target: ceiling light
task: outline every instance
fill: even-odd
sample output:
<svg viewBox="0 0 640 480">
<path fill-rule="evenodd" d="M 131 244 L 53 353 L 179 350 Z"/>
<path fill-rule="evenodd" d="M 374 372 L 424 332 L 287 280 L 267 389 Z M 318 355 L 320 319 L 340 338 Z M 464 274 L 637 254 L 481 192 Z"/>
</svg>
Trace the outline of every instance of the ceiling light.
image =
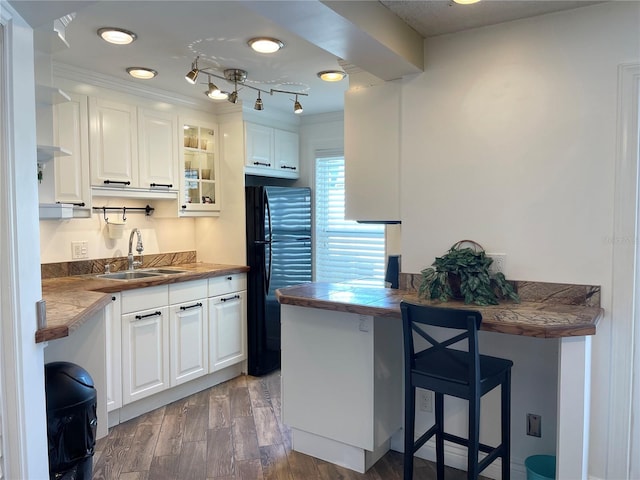
<svg viewBox="0 0 640 480">
<path fill-rule="evenodd" d="M 157 74 L 157 71 L 149 68 L 143 67 L 130 67 L 126 69 L 128 74 L 135 78 L 139 79 L 143 79 L 145 80 L 154 78 Z"/>
<path fill-rule="evenodd" d="M 238 100 L 238 95 L 237 91 L 232 91 L 228 96 L 227 100 L 231 103 L 236 104 Z"/>
<path fill-rule="evenodd" d="M 322 71 L 317 73 L 317 76 L 324 81 L 331 82 L 335 82 L 343 80 L 346 76 L 345 72 L 338 70 L 328 70 Z"/>
<path fill-rule="evenodd" d="M 219 99 L 221 94 L 221 90 L 215 84 L 211 82 L 211 75 L 208 75 L 208 88 L 206 92 L 205 93 L 209 98 L 214 99 Z"/>
<path fill-rule="evenodd" d="M 303 110 L 301 103 L 298 100 L 298 96 L 297 94 L 295 99 L 294 106 L 294 113 L 296 114 L 300 114 L 304 111 Z"/>
<path fill-rule="evenodd" d="M 136 34 L 130 31 L 118 28 L 110 27 L 104 27 L 106 28 L 101 28 L 96 32 L 102 39 L 109 43 L 120 45 L 126 45 L 131 43 L 138 38 Z"/>
<path fill-rule="evenodd" d="M 264 109 L 263 101 L 262 100 L 260 94 L 262 92 L 258 91 L 258 97 L 256 100 L 254 107 L 255 110 L 259 110 L 260 111 Z"/>
<path fill-rule="evenodd" d="M 192 67 L 190 71 L 185 75 L 185 79 L 188 83 L 192 84 L 196 84 L 196 82 L 198 75 L 199 71 L 198 66 L 198 58 L 200 57 L 196 57 L 196 58 L 192 63 Z"/>
<path fill-rule="evenodd" d="M 454 2 L 455 3 L 465 5 L 467 5 L 477 3 L 481 0 L 453 0 Z"/>
<path fill-rule="evenodd" d="M 284 43 L 277 39 L 268 37 L 259 37 L 250 39 L 247 43 L 250 47 L 255 51 L 259 53 L 274 53 L 284 47 Z"/>
<path fill-rule="evenodd" d="M 215 100 L 227 100 L 230 94 L 226 91 L 218 90 L 219 91 L 214 91 L 211 95 L 207 92 L 205 92 L 210 99 Z"/>
</svg>

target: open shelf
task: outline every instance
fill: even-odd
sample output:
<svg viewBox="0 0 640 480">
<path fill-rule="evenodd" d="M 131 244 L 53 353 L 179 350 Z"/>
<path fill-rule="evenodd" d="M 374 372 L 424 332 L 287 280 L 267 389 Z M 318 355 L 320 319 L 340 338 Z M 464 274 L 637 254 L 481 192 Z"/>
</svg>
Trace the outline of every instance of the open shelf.
<svg viewBox="0 0 640 480">
<path fill-rule="evenodd" d="M 48 161 L 57 156 L 67 156 L 73 154 L 68 150 L 59 146 L 43 145 L 37 145 L 37 161 L 40 163 L 48 162 Z"/>
</svg>

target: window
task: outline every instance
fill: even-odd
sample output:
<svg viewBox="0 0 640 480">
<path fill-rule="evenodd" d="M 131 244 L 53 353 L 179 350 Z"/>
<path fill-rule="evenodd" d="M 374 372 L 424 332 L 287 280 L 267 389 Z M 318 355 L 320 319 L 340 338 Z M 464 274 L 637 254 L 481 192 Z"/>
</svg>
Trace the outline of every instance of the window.
<svg viewBox="0 0 640 480">
<path fill-rule="evenodd" d="M 316 159 L 315 176 L 315 281 L 326 281 L 337 282 L 357 279 L 360 283 L 384 286 L 385 253 L 384 225 L 372 224 L 362 224 L 349 220 L 345 220 L 345 164 L 343 154 L 318 154 Z"/>
</svg>

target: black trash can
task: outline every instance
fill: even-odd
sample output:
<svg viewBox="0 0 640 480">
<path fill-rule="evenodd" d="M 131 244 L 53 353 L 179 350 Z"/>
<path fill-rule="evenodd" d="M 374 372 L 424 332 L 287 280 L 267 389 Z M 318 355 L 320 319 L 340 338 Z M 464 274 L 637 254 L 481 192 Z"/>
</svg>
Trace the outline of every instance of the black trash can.
<svg viewBox="0 0 640 480">
<path fill-rule="evenodd" d="M 68 362 L 53 362 L 45 365 L 45 378 L 49 464 L 50 480 L 92 480 L 92 463 L 95 445 L 97 421 L 97 395 L 92 378 L 87 371 L 75 364 Z"/>
</svg>

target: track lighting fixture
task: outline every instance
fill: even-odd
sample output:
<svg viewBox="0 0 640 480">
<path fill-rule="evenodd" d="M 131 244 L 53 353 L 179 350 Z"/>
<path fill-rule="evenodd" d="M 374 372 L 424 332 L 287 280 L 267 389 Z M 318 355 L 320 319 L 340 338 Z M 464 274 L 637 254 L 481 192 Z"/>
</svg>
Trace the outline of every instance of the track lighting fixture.
<svg viewBox="0 0 640 480">
<path fill-rule="evenodd" d="M 308 96 L 307 93 L 275 89 L 265 90 L 245 83 L 247 76 L 247 71 L 240 69 L 224 69 L 223 76 L 214 72 L 214 67 L 198 67 L 199 56 L 192 63 L 191 69 L 185 76 L 186 81 L 192 84 L 196 84 L 198 73 L 203 72 L 208 76 L 207 89 L 204 93 L 210 98 L 215 100 L 222 99 L 226 99 L 231 103 L 235 104 L 239 101 L 238 94 L 238 83 L 243 88 L 247 88 L 258 92 L 258 97 L 255 102 L 254 109 L 259 111 L 264 110 L 264 105 L 261 97 L 261 93 L 272 95 L 275 93 L 281 93 L 291 95 L 295 95 L 294 110 L 296 114 L 302 113 L 302 106 L 298 100 L 298 96 Z M 211 82 L 211 77 L 219 78 L 233 84 L 233 91 L 230 93 L 223 91 L 216 85 Z"/>
<path fill-rule="evenodd" d="M 294 113 L 296 114 L 300 114 L 303 112 L 303 108 L 301 104 L 298 100 L 298 95 L 296 95 L 294 105 Z"/>
<path fill-rule="evenodd" d="M 198 61 L 199 57 L 195 57 L 197 58 L 192 62 L 192 67 L 191 69 L 185 76 L 186 81 L 192 84 L 196 84 L 196 82 L 199 72 L 198 65 Z"/>
<path fill-rule="evenodd" d="M 258 97 L 255 102 L 254 107 L 255 110 L 259 110 L 260 111 L 264 109 L 263 101 L 262 100 L 260 95 L 261 93 L 262 92 L 258 91 Z"/>
</svg>

